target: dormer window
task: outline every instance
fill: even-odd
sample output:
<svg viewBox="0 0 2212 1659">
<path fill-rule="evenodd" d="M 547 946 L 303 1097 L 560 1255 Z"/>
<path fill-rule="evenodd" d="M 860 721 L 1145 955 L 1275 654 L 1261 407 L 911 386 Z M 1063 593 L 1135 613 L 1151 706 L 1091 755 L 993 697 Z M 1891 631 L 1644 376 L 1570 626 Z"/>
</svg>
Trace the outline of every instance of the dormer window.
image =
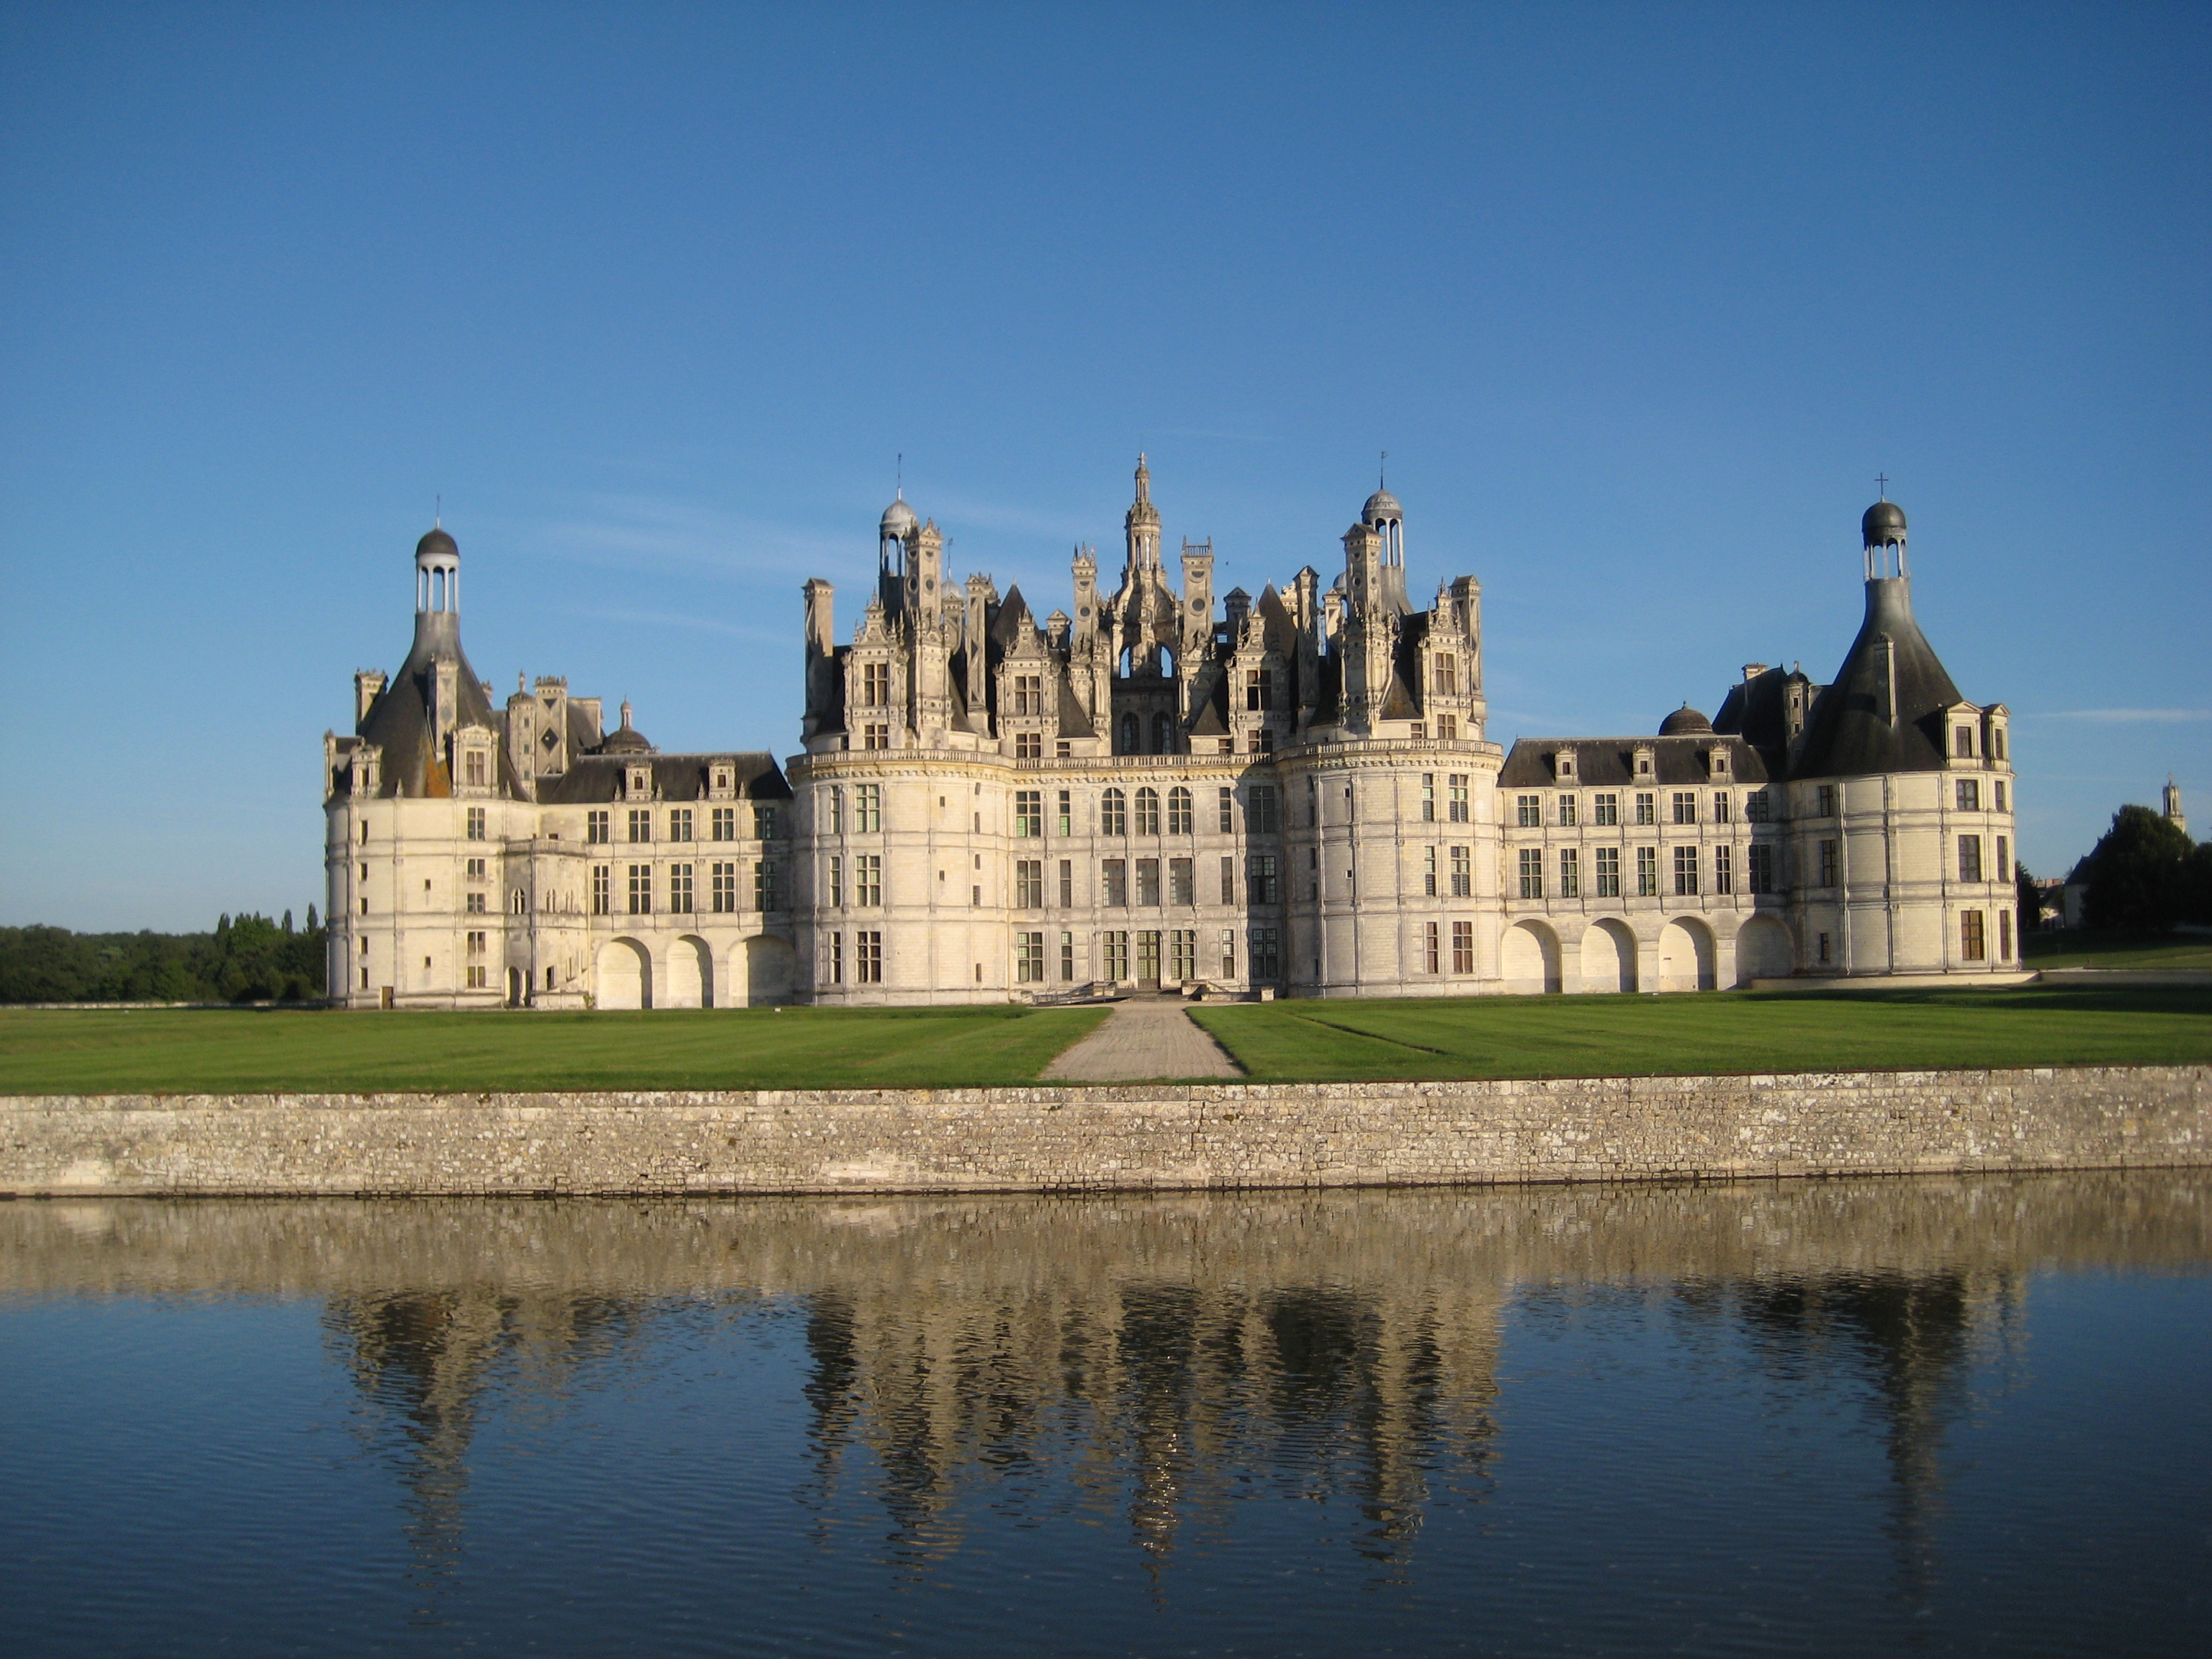
<svg viewBox="0 0 2212 1659">
<path fill-rule="evenodd" d="M 1973 728 L 1969 726 L 1962 725 L 1954 728 L 1954 751 L 1955 757 L 1964 759 L 1973 758 L 1975 751 Z"/>
<path fill-rule="evenodd" d="M 650 794 L 650 769 L 644 767 L 633 767 L 628 771 L 627 793 L 633 797 L 642 797 Z"/>
</svg>

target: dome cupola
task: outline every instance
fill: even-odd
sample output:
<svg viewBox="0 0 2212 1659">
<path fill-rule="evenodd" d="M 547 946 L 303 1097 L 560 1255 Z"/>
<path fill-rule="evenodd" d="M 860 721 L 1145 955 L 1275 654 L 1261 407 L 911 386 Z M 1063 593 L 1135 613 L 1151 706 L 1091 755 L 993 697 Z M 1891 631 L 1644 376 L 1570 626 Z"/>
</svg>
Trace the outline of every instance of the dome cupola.
<svg viewBox="0 0 2212 1659">
<path fill-rule="evenodd" d="M 1713 733 L 1714 729 L 1710 720 L 1704 714 L 1690 708 L 1686 702 L 1664 718 L 1659 728 L 1659 735 L 1665 737 L 1709 735 Z"/>
</svg>

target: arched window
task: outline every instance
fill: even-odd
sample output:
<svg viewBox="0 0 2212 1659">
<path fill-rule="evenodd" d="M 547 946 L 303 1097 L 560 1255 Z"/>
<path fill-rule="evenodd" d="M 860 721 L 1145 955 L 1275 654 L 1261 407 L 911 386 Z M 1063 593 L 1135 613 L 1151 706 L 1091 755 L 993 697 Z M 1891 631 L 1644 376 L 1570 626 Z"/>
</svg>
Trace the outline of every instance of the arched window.
<svg viewBox="0 0 2212 1659">
<path fill-rule="evenodd" d="M 1121 739 L 1118 752 L 1125 754 L 1134 754 L 1139 752 L 1140 725 L 1138 715 L 1133 712 L 1124 714 L 1120 723 Z"/>
<path fill-rule="evenodd" d="M 1173 678 L 1175 672 L 1174 653 L 1171 648 L 1164 646 L 1160 650 L 1159 661 L 1162 673 L 1169 678 Z"/>
<path fill-rule="evenodd" d="M 1153 753 L 1173 753 L 1173 728 L 1171 717 L 1164 713 L 1156 714 L 1153 721 Z"/>
<path fill-rule="evenodd" d="M 1127 834 L 1126 796 L 1120 787 L 1109 787 L 1104 791 L 1101 799 L 1100 833 L 1110 836 L 1122 836 Z"/>
<path fill-rule="evenodd" d="M 1141 836 L 1158 836 L 1160 832 L 1159 798 L 1157 791 L 1150 787 L 1141 787 L 1135 793 L 1135 834 Z"/>
</svg>

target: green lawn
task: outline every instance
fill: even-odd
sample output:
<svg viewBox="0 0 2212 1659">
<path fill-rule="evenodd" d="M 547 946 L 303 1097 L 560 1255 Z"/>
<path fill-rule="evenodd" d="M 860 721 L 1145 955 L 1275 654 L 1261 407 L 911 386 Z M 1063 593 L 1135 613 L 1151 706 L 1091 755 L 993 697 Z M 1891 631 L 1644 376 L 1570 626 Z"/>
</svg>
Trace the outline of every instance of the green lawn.
<svg viewBox="0 0 2212 1659">
<path fill-rule="evenodd" d="M 527 1014 L 207 1010 L 59 1011 L 0 1009 L 0 1093 L 920 1087 L 1024 1084 L 1106 1016 L 1106 1009 L 977 1007 L 896 1011 L 783 1010 Z"/>
<path fill-rule="evenodd" d="M 1434 1000 L 1298 1001 L 1200 1007 L 1195 1017 L 1258 1081 L 1461 1079 L 2006 1066 L 2068 1064 L 2212 1062 L 2212 989 L 2025 988 L 2014 990 L 1897 992 L 1823 994 L 1741 993 L 1661 996 L 1490 997 Z"/>
<path fill-rule="evenodd" d="M 2172 933 L 2103 933 L 2063 931 L 2028 933 L 2021 940 L 2024 965 L 2039 969 L 2079 967 L 2106 969 L 2180 969 L 2212 970 L 2212 935 Z"/>
</svg>

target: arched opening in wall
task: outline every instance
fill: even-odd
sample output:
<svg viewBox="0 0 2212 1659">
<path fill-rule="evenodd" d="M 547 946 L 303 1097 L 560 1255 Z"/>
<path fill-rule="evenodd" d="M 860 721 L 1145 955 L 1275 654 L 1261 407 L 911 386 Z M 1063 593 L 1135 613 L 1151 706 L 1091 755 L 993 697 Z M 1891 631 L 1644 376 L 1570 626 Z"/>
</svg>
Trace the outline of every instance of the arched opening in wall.
<svg viewBox="0 0 2212 1659">
<path fill-rule="evenodd" d="M 1507 930 L 1501 943 L 1501 975 L 1506 992 L 1519 994 L 1557 994 L 1562 990 L 1561 948 L 1557 936 L 1541 922 L 1522 921 Z"/>
<path fill-rule="evenodd" d="M 652 964 L 647 949 L 635 939 L 622 938 L 608 941 L 597 954 L 595 1006 L 603 1009 L 644 1009 L 653 1007 Z"/>
<path fill-rule="evenodd" d="M 657 1006 L 676 1008 L 695 1008 L 712 1006 L 713 969 L 710 948 L 697 937 L 687 936 L 678 939 L 668 954 L 666 993 Z"/>
<path fill-rule="evenodd" d="M 525 982 L 522 969 L 511 967 L 507 971 L 507 1006 L 511 1008 L 521 1008 L 525 1000 Z"/>
<path fill-rule="evenodd" d="M 1152 752 L 1164 754 L 1173 752 L 1172 718 L 1167 713 L 1158 713 L 1154 715 Z"/>
<path fill-rule="evenodd" d="M 789 942 L 772 935 L 760 935 L 746 939 L 739 949 L 747 1006 L 779 1006 L 789 1000 L 793 983 L 793 954 Z"/>
<path fill-rule="evenodd" d="M 1637 948 L 1633 933 L 1624 921 L 1608 918 L 1591 926 L 1584 934 L 1580 947 L 1582 989 L 1587 993 L 1634 993 L 1638 988 Z"/>
<path fill-rule="evenodd" d="M 1662 994 L 1716 989 L 1715 944 L 1711 931 L 1698 921 L 1678 917 L 1668 922 L 1661 933 L 1658 948 L 1657 990 Z"/>
<path fill-rule="evenodd" d="M 1125 645 L 1119 653 L 1117 672 L 1120 677 L 1126 679 L 1130 677 L 1133 665 L 1133 649 Z"/>
<path fill-rule="evenodd" d="M 1175 658 L 1172 647 L 1163 646 L 1159 652 L 1159 665 L 1162 675 L 1171 679 L 1175 674 Z"/>
<path fill-rule="evenodd" d="M 1749 986 L 1755 979 L 1787 977 L 1795 971 L 1794 944 L 1785 926 L 1777 918 L 1762 916 L 1749 920 L 1736 936 L 1735 983 L 1740 988 Z"/>
<path fill-rule="evenodd" d="M 1119 723 L 1121 739 L 1117 752 L 1124 754 L 1139 753 L 1140 729 L 1139 716 L 1133 712 L 1123 714 Z"/>
</svg>

